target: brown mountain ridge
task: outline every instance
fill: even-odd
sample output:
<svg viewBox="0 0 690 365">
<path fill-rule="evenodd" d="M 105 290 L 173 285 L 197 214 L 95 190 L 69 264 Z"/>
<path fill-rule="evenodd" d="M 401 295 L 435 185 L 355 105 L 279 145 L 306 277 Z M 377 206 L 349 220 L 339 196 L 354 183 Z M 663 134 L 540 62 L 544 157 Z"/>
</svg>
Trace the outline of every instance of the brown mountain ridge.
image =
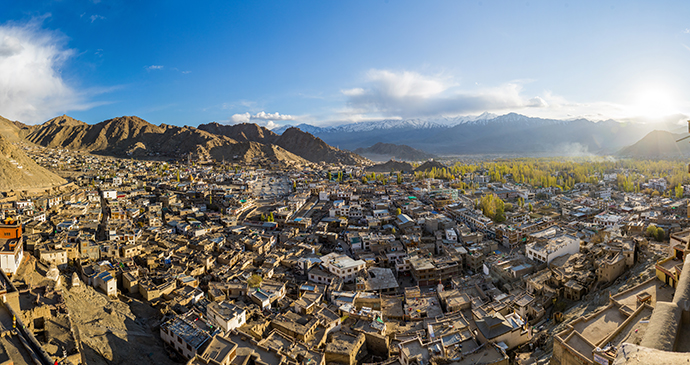
<svg viewBox="0 0 690 365">
<path fill-rule="evenodd" d="M 247 123 L 232 125 L 223 125 L 215 122 L 200 125 L 199 129 L 241 141 L 250 141 L 273 144 L 281 147 L 312 162 L 341 163 L 351 165 L 364 163 L 367 160 L 352 152 L 340 150 L 329 145 L 319 138 L 312 135 L 297 128 L 289 128 L 280 135 L 277 134 L 268 129 L 255 124 Z"/>
<path fill-rule="evenodd" d="M 91 125 L 64 115 L 52 119 L 32 129 L 25 140 L 46 147 L 71 149 L 120 156 L 158 156 L 181 157 L 191 155 L 195 157 L 208 157 L 218 160 L 238 160 L 248 162 L 258 158 L 266 158 L 279 161 L 289 161 L 298 163 L 317 162 L 341 162 L 349 164 L 360 163 L 367 160 L 348 152 L 337 150 L 311 135 L 305 136 L 303 132 L 293 133 L 291 137 L 279 136 L 267 129 L 254 124 L 244 124 L 229 126 L 212 123 L 195 128 L 187 126 L 181 127 L 163 124 L 157 126 L 135 116 L 125 116 L 111 119 Z"/>
</svg>

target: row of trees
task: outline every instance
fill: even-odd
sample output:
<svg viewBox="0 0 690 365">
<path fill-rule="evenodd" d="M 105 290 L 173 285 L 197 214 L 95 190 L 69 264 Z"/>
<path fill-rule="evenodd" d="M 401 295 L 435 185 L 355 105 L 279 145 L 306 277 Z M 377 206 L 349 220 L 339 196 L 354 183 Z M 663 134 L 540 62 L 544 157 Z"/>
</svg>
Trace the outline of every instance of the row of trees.
<svg viewBox="0 0 690 365">
<path fill-rule="evenodd" d="M 373 172 L 371 174 L 367 174 L 362 176 L 362 183 L 366 184 L 370 181 L 374 181 L 379 182 L 385 185 L 386 184 L 388 183 L 388 178 L 383 174 L 377 174 Z M 399 173 L 398 176 L 398 181 L 401 182 L 401 177 Z"/>
<path fill-rule="evenodd" d="M 678 187 L 684 184 L 690 183 L 685 163 L 681 161 L 617 160 L 576 158 L 568 160 L 558 160 L 546 158 L 520 158 L 507 160 L 472 163 L 458 162 L 447 168 L 436 168 L 426 171 L 415 172 L 415 179 L 433 178 L 447 180 L 460 179 L 467 174 L 487 175 L 491 182 L 507 182 L 508 177 L 518 184 L 528 184 L 534 187 L 557 187 L 564 191 L 572 189 L 577 183 L 586 183 L 597 184 L 606 174 L 617 173 L 616 183 L 619 190 L 630 192 L 639 192 L 641 184 L 652 178 L 664 177 L 673 191 L 669 194 L 678 197 L 682 197 L 682 192 Z M 459 181 L 454 184 L 455 189 L 473 189 L 472 181 Z"/>
</svg>

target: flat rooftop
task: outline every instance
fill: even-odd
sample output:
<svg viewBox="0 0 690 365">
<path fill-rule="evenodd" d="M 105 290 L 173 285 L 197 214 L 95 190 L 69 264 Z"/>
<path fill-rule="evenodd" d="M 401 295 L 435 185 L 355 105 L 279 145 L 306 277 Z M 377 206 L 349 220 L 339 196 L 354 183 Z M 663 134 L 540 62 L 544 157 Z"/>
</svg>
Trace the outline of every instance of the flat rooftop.
<svg viewBox="0 0 690 365">
<path fill-rule="evenodd" d="M 596 344 L 605 338 L 619 327 L 628 317 L 622 313 L 618 306 L 613 305 L 596 314 L 592 317 L 573 324 L 573 328 L 591 343 Z"/>
<path fill-rule="evenodd" d="M 625 291 L 612 296 L 612 299 L 632 310 L 637 308 L 637 295 L 649 294 L 651 297 L 647 303 L 654 307 L 655 307 L 657 301 L 661 301 L 668 302 L 672 301 L 675 290 L 671 287 L 662 282 L 655 277 L 645 282 L 644 282 L 639 285 Z"/>
</svg>

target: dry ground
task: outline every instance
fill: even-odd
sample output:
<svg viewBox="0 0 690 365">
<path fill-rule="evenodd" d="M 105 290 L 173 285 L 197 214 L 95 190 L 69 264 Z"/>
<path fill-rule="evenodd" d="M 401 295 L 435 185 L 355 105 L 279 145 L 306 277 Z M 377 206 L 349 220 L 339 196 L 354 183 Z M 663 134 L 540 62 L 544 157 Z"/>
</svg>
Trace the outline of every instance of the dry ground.
<svg viewBox="0 0 690 365">
<path fill-rule="evenodd" d="M 143 302 L 133 299 L 128 303 L 107 296 L 82 282 L 80 286 L 71 287 L 71 275 L 61 275 L 61 284 L 45 277 L 47 268 L 38 262 L 31 256 L 27 255 L 16 275 L 11 278 L 20 291 L 20 304 L 24 321 L 33 330 L 48 353 L 56 358 L 62 358 L 63 351 L 67 351 L 69 359 L 73 364 L 80 364 L 82 357 L 89 365 L 112 364 L 176 364 L 168 356 L 159 334 L 160 315 L 158 310 Z"/>
</svg>

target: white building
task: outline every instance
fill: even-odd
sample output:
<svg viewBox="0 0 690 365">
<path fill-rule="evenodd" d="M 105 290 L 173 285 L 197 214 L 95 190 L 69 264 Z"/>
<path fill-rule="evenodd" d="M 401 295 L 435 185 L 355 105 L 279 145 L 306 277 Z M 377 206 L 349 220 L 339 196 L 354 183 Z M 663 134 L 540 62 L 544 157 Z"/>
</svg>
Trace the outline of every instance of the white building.
<svg viewBox="0 0 690 365">
<path fill-rule="evenodd" d="M 212 338 L 209 334 L 198 326 L 194 322 L 187 318 L 177 316 L 160 326 L 160 333 L 161 339 L 181 354 L 188 359 L 193 358 L 204 344 Z M 189 314 L 194 314 L 191 310 Z"/>
<path fill-rule="evenodd" d="M 579 252 L 580 246 L 580 242 L 579 238 L 567 234 L 563 234 L 549 239 L 546 243 L 536 242 L 530 244 L 526 246 L 527 257 L 535 261 L 550 263 L 555 258 L 568 254 L 573 254 Z"/>
<path fill-rule="evenodd" d="M 611 227 L 615 225 L 619 225 L 622 221 L 623 217 L 618 215 L 602 213 L 594 217 L 593 223 L 598 226 L 607 227 Z"/>
<path fill-rule="evenodd" d="M 5 241 L 4 246 L 0 250 L 0 268 L 7 274 L 15 274 L 17 270 L 20 265 L 23 258 L 23 245 L 21 237 L 20 239 L 14 239 Z"/>
<path fill-rule="evenodd" d="M 454 229 L 450 228 L 448 229 L 446 229 L 445 232 L 446 240 L 452 241 L 453 242 L 457 242 L 458 240 L 457 234 Z"/>
<path fill-rule="evenodd" d="M 103 271 L 95 276 L 94 287 L 98 288 L 104 292 L 109 296 L 117 296 L 117 280 L 107 271 Z"/>
<path fill-rule="evenodd" d="M 12 218 L 6 218 L 0 225 L 0 267 L 6 274 L 10 275 L 15 274 L 23 258 L 23 246 L 22 227 L 20 222 L 15 220 Z"/>
<path fill-rule="evenodd" d="M 666 191 L 667 187 L 667 183 L 665 179 L 666 178 L 657 178 L 653 179 L 649 179 L 648 183 L 647 184 L 650 189 L 654 189 L 660 191 Z"/>
<path fill-rule="evenodd" d="M 352 282 L 356 276 L 358 272 L 362 270 L 366 267 L 366 263 L 362 260 L 355 260 L 348 256 L 335 253 L 331 253 L 321 257 L 322 265 L 331 273 L 341 278 L 345 282 Z"/>
<path fill-rule="evenodd" d="M 608 189 L 601 190 L 597 192 L 597 195 L 602 199 L 606 200 L 610 199 L 612 194 L 612 189 L 610 188 L 606 188 Z"/>
<path fill-rule="evenodd" d="M 102 193 L 104 199 L 108 200 L 112 200 L 117 199 L 117 191 L 115 190 L 104 190 Z"/>
<path fill-rule="evenodd" d="M 220 302 L 211 302 L 207 307 L 207 314 L 215 324 L 225 332 L 238 328 L 246 323 L 246 310 L 239 307 L 231 303 L 222 301 Z"/>
<path fill-rule="evenodd" d="M 328 191 L 323 191 L 319 192 L 319 200 L 322 201 L 329 201 L 329 195 L 330 195 Z"/>
</svg>

